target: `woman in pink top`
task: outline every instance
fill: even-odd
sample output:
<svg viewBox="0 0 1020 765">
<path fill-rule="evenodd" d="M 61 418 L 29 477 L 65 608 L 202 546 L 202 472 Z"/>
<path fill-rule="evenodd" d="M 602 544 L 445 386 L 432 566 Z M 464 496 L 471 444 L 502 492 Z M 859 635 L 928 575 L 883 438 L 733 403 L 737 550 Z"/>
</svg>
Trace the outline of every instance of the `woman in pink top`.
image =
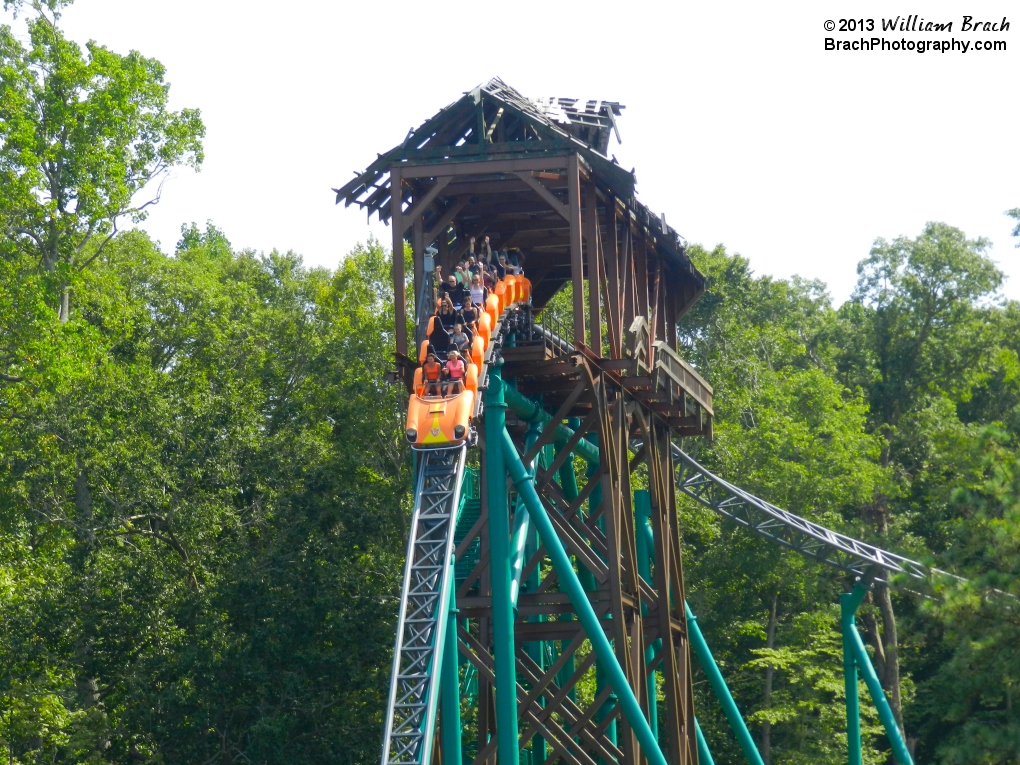
<svg viewBox="0 0 1020 765">
<path fill-rule="evenodd" d="M 447 378 L 449 382 L 446 393 L 452 395 L 462 392 L 466 371 L 466 366 L 458 351 L 454 350 L 449 352 L 446 367 Z"/>
</svg>

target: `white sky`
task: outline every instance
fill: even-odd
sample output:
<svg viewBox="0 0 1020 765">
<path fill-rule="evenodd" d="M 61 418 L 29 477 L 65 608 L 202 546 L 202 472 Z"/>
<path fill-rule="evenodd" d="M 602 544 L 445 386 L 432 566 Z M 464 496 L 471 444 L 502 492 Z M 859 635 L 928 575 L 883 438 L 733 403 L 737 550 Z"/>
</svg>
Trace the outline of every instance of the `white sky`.
<svg viewBox="0 0 1020 765">
<path fill-rule="evenodd" d="M 75 40 L 94 39 L 121 53 L 133 48 L 166 64 L 174 107 L 199 107 L 207 126 L 206 161 L 200 173 L 177 170 L 145 227 L 170 251 L 184 222 L 213 220 L 238 247 L 294 249 L 310 264 L 334 267 L 342 255 L 371 232 L 388 243 L 389 230 L 355 210 L 335 206 L 332 192 L 437 110 L 495 74 L 525 94 L 614 99 L 627 105 L 620 123 L 623 145 L 610 145 L 624 167 L 637 167 L 639 197 L 692 242 L 724 245 L 747 256 L 756 272 L 823 279 L 838 301 L 848 297 L 856 278 L 855 267 L 876 237 L 916 236 L 927 220 L 942 220 L 993 241 L 992 254 L 1011 278 L 1005 293 L 1020 299 L 1020 254 L 1003 211 L 1020 205 L 1017 90 L 1020 76 L 1020 14 L 1015 3 L 968 0 L 898 4 L 867 2 L 504 3 L 243 3 L 224 0 L 80 0 L 64 14 L 63 26 Z M 1008 52 L 930 53 L 824 52 L 823 38 L 856 39 L 860 34 L 825 33 L 823 22 L 853 13 L 859 19 L 919 12 L 929 20 L 953 21 L 956 39 L 1006 39 Z M 995 21 L 1012 14 L 1010 32 L 978 35 L 957 31 L 964 13 Z"/>
</svg>

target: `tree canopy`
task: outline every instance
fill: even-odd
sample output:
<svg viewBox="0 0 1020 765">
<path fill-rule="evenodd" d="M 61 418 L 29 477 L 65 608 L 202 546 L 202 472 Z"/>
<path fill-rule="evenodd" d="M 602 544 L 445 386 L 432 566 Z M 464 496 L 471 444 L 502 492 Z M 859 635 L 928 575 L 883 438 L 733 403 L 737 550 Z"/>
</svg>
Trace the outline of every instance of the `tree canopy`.
<svg viewBox="0 0 1020 765">
<path fill-rule="evenodd" d="M 0 200 L 0 218 L 5 236 L 5 249 L 30 254 L 53 276 L 53 290 L 62 297 L 61 317 L 67 319 L 67 290 L 75 275 L 97 258 L 116 233 L 121 219 L 136 223 L 145 218 L 147 208 L 159 201 L 160 180 L 170 168 L 181 163 L 198 169 L 203 159 L 201 139 L 205 130 L 197 109 L 168 110 L 169 89 L 162 64 L 135 51 L 122 55 L 90 41 L 84 51 L 57 28 L 55 11 L 64 3 L 33 4 L 38 13 L 27 20 L 28 44 L 23 44 L 8 25 L 0 27 L 0 184 L 5 188 Z"/>
</svg>

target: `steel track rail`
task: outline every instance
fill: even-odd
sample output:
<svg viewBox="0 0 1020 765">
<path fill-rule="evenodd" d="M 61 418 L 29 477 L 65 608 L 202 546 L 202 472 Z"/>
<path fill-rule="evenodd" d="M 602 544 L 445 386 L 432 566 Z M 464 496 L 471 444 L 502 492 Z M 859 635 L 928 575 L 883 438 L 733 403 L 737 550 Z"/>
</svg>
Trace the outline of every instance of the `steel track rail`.
<svg viewBox="0 0 1020 765">
<path fill-rule="evenodd" d="M 381 765 L 426 765 L 430 764 L 437 714 L 439 674 L 445 619 L 449 606 L 449 576 L 453 575 L 454 539 L 468 444 L 452 448 L 423 450 L 416 482 L 415 499 L 401 594 L 397 630 L 386 715 Z M 498 320 L 480 372 L 480 385 L 484 380 L 490 363 L 498 354 L 505 334 L 515 329 L 511 308 L 507 308 Z M 476 418 L 479 413 L 480 395 L 476 400 Z"/>
<path fill-rule="evenodd" d="M 728 482 L 709 471 L 675 444 L 671 444 L 675 465 L 677 490 L 681 493 L 764 538 L 804 556 L 859 577 L 890 584 L 893 576 L 905 575 L 916 580 L 930 580 L 933 576 L 959 577 L 832 530 L 782 509 Z"/>
<path fill-rule="evenodd" d="M 467 447 L 463 445 L 454 448 L 426 450 L 421 453 L 409 542 L 403 582 L 383 742 L 382 765 L 426 765 L 430 762 L 437 708 L 440 660 L 450 593 L 448 576 L 452 575 L 454 540 Z"/>
<path fill-rule="evenodd" d="M 675 465 L 677 490 L 683 494 L 743 527 L 774 543 L 831 567 L 872 581 L 890 584 L 893 576 L 904 575 L 916 580 L 928 581 L 934 577 L 947 577 L 957 580 L 961 578 L 832 530 L 782 509 L 713 474 L 675 444 L 671 444 Z M 573 352 L 573 345 L 541 326 L 534 329 L 567 352 Z M 634 452 L 642 446 L 639 440 L 631 443 Z"/>
</svg>

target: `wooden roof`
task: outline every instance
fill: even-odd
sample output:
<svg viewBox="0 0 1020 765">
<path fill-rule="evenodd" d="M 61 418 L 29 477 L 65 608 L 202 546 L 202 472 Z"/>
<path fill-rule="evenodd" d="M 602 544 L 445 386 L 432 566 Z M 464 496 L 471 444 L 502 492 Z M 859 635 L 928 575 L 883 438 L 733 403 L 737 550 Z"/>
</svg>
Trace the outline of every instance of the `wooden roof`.
<svg viewBox="0 0 1020 765">
<path fill-rule="evenodd" d="M 562 284 L 569 271 L 565 222 L 556 215 L 518 176 L 499 174 L 500 160 L 579 155 L 605 199 L 612 198 L 645 232 L 670 265 L 673 272 L 699 294 L 704 288 L 704 278 L 691 264 L 682 238 L 664 220 L 636 199 L 634 172 L 623 169 L 614 158 L 607 155 L 611 135 L 619 136 L 617 120 L 625 106 L 617 102 L 552 97 L 529 99 L 497 77 L 469 91 L 407 134 L 404 141 L 383 154 L 336 192 L 336 202 L 359 207 L 385 222 L 391 217 L 390 169 L 395 167 L 430 166 L 489 161 L 494 173 L 487 177 L 490 192 L 498 187 L 491 181 L 500 180 L 498 203 L 492 193 L 478 194 L 483 182 L 450 184 L 439 199 L 434 197 L 425 213 L 424 227 L 427 232 L 446 225 L 453 213 L 461 220 L 485 221 L 485 229 L 469 230 L 468 234 L 494 233 L 497 247 L 511 238 L 524 250 L 543 254 L 543 269 L 549 268 L 547 283 L 540 286 L 538 296 L 542 305 Z M 409 208 L 422 198 L 426 187 L 404 181 L 401 201 Z M 565 193 L 565 178 L 538 175 L 552 194 Z M 533 261 L 529 258 L 529 276 Z"/>
</svg>

